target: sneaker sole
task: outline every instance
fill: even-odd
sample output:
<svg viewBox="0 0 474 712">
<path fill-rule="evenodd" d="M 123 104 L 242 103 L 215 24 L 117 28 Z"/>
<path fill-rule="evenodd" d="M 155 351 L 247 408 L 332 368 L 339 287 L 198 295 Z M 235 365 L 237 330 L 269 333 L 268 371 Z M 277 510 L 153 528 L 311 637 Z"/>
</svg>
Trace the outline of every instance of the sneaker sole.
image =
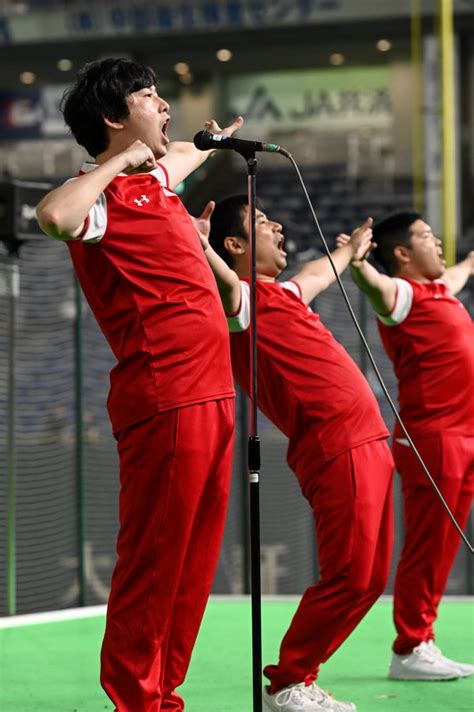
<svg viewBox="0 0 474 712">
<path fill-rule="evenodd" d="M 453 673 L 448 676 L 430 677 L 415 676 L 405 675 L 406 676 L 392 674 L 388 673 L 388 679 L 392 680 L 407 681 L 434 682 L 447 682 L 459 679 L 462 675 L 458 671 L 453 671 Z"/>
<path fill-rule="evenodd" d="M 471 676 L 474 675 L 474 671 L 464 671 L 460 669 L 457 670 L 459 677 L 466 678 Z"/>
</svg>

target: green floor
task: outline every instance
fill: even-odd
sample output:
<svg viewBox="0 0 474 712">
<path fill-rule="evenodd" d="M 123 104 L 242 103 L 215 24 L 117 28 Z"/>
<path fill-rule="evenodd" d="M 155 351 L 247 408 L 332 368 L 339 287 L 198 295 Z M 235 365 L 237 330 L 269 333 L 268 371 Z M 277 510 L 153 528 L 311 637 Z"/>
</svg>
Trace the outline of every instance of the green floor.
<svg viewBox="0 0 474 712">
<path fill-rule="evenodd" d="M 0 712 L 96 712 L 114 709 L 101 690 L 98 683 L 98 656 L 104 624 L 102 617 L 0 629 Z M 378 603 L 347 642 L 323 668 L 319 682 L 337 697 L 354 701 L 360 712 L 474 712 L 474 678 L 441 683 L 407 683 L 386 680 L 392 631 L 390 602 Z M 248 602 L 230 599 L 212 601 L 209 605 L 185 685 L 181 688 L 186 701 L 186 712 L 251 712 L 250 606 Z M 472 602 L 447 602 L 442 605 L 437 626 L 438 643 L 449 656 L 474 663 L 474 608 Z M 265 662 L 275 662 L 280 638 L 296 606 L 296 601 L 264 601 L 263 608 L 263 657 Z"/>
</svg>

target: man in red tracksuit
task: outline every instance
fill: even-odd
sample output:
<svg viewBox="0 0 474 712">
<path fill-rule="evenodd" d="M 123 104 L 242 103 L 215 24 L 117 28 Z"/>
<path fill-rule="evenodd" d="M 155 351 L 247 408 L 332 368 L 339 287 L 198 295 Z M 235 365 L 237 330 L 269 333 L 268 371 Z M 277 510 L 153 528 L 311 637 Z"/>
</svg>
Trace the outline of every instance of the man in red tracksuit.
<svg viewBox="0 0 474 712">
<path fill-rule="evenodd" d="M 392 549 L 392 515 L 391 488 L 393 461 L 386 441 L 388 434 L 370 387 L 355 363 L 307 304 L 335 280 L 327 258 L 307 263 L 291 281 L 280 283 L 275 280 L 286 265 L 281 225 L 268 219 L 262 211 L 257 210 L 256 231 L 259 407 L 289 439 L 288 460 L 315 515 L 321 579 L 307 589 L 281 645 L 278 663 L 264 668 L 270 684 L 262 693 L 265 712 L 354 712 L 354 703 L 336 701 L 316 684 L 319 668 L 346 639 L 385 588 Z M 247 196 L 236 196 L 220 202 L 212 216 L 210 239 L 202 244 L 215 275 L 231 331 L 231 349 L 234 378 L 248 394 L 250 352 L 247 220 Z M 332 254 L 338 270 L 344 269 L 359 248 L 368 249 L 372 233 L 368 222 L 353 233 L 350 243 Z"/>
<path fill-rule="evenodd" d="M 197 227 L 172 189 L 207 157 L 188 143 L 168 143 L 169 104 L 157 94 L 155 73 L 148 67 L 125 59 L 108 59 L 86 65 L 65 97 L 64 116 L 75 137 L 96 160 L 85 164 L 79 176 L 49 193 L 38 206 L 38 219 L 44 231 L 55 239 L 66 240 L 82 289 L 118 361 L 112 372 L 108 408 L 120 456 L 120 527 L 117 546 L 118 558 L 113 574 L 102 653 L 101 683 L 119 712 L 181 712 L 185 704 L 175 689 L 183 682 L 213 579 L 225 522 L 232 459 L 234 390 L 231 373 L 227 326 L 213 276 L 202 251 L 196 227 L 208 232 L 209 222 L 204 214 Z M 243 122 L 240 118 L 224 132 L 229 135 Z M 213 121 L 210 129 L 221 131 Z M 86 363 L 95 355 L 86 354 Z"/>
<path fill-rule="evenodd" d="M 354 280 L 367 295 L 378 317 L 380 334 L 386 351 L 393 363 L 399 386 L 400 415 L 418 451 L 461 527 L 465 527 L 471 506 L 474 488 L 474 327 L 468 312 L 455 296 L 474 273 L 474 252 L 457 265 L 446 269 L 441 252 L 441 243 L 418 212 L 402 212 L 390 216 L 374 227 L 375 257 L 387 273 L 380 273 L 357 253 L 351 264 Z M 392 679 L 417 680 L 443 680 L 474 674 L 474 666 L 457 662 L 445 657 L 434 643 L 434 626 L 438 607 L 461 540 L 396 422 L 393 440 L 393 454 L 402 483 L 405 519 L 405 538 L 394 587 L 394 621 L 397 632 L 389 674 Z M 348 237 L 339 239 L 342 246 Z"/>
</svg>

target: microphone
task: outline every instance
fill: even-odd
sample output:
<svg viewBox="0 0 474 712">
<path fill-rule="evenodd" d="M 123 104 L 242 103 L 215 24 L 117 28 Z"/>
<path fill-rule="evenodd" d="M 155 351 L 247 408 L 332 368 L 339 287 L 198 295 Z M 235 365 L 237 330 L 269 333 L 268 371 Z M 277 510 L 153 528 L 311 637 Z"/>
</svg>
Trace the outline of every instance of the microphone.
<svg viewBox="0 0 474 712">
<path fill-rule="evenodd" d="M 211 149 L 215 149 L 219 150 L 224 149 L 233 150 L 239 153 L 245 157 L 250 157 L 255 152 L 264 152 L 279 153 L 286 157 L 290 157 L 290 153 L 279 145 L 257 141 L 244 140 L 219 134 L 214 134 L 208 131 L 200 131 L 195 135 L 193 140 L 194 144 L 198 149 L 203 151 Z"/>
</svg>

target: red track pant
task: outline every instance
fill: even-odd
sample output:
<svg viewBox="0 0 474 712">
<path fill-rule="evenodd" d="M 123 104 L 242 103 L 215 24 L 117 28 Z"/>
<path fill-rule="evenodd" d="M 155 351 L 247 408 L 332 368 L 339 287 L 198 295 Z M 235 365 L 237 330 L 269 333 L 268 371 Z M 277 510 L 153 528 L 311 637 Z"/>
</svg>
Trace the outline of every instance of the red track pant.
<svg viewBox="0 0 474 712">
<path fill-rule="evenodd" d="M 120 527 L 117 546 L 118 558 L 113 574 L 102 653 L 101 683 L 116 707 L 116 712 L 138 712 L 181 711 L 185 704 L 175 690 L 184 680 L 215 572 L 224 527 L 230 483 L 233 442 L 233 398 L 188 407 L 160 414 L 122 431 L 118 439 L 121 473 L 120 510 Z"/>
<path fill-rule="evenodd" d="M 438 605 L 445 589 L 448 577 L 461 541 L 460 537 L 410 448 L 395 440 L 393 447 L 395 462 L 401 478 L 404 504 L 405 528 L 404 545 L 397 571 L 394 592 L 394 622 L 398 634 L 392 649 L 398 654 L 407 654 L 421 642 L 434 639 L 433 624 L 436 619 Z M 413 440 L 427 467 L 462 529 L 467 522 L 474 491 L 474 437 L 437 435 Z"/>
<path fill-rule="evenodd" d="M 288 684 L 303 682 L 309 684 L 316 679 L 320 663 L 325 662 L 350 634 L 383 591 L 387 581 L 393 541 L 393 524 L 391 486 L 393 471 L 393 461 L 386 440 L 378 440 L 355 448 L 332 460 L 317 472 L 311 472 L 310 452 L 305 458 L 307 463 L 298 463 L 297 476 L 313 509 L 316 527 L 320 568 L 320 580 L 306 590 L 281 645 L 278 665 L 268 665 L 264 671 L 271 683 L 272 694 Z"/>
</svg>

